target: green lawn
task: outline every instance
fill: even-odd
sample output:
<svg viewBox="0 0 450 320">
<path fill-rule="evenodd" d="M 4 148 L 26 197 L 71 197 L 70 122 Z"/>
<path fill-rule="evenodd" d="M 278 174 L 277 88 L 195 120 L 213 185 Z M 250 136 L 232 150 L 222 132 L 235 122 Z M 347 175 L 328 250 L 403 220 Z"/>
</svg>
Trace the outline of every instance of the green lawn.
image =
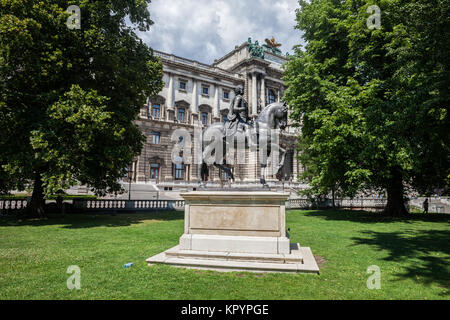
<svg viewBox="0 0 450 320">
<path fill-rule="evenodd" d="M 449 215 L 415 215 L 409 219 L 386 219 L 371 213 L 335 211 L 288 211 L 287 216 L 287 225 L 291 230 L 291 240 L 310 247 L 320 263 L 321 274 L 257 274 L 240 272 L 224 273 L 177 268 L 159 265 L 147 267 L 145 259 L 175 245 L 183 231 L 183 212 L 176 212 L 118 215 L 76 215 L 54 218 L 44 221 L 19 221 L 13 218 L 0 218 L 0 299 L 449 299 L 450 267 L 450 234 Z M 66 272 L 69 265 L 78 265 L 81 269 L 81 290 L 67 290 L 66 281 L 69 276 Z M 369 275 L 366 271 L 372 264 L 381 268 L 381 290 L 368 290 L 366 284 Z M 125 270 L 123 264 L 134 261 L 134 267 Z"/>
</svg>

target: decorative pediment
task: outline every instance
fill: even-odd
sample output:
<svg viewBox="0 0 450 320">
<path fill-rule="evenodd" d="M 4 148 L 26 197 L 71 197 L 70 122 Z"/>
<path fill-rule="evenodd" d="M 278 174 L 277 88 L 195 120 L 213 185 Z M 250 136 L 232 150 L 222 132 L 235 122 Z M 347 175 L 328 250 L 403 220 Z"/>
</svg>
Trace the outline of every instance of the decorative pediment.
<svg viewBox="0 0 450 320">
<path fill-rule="evenodd" d="M 162 96 L 158 95 L 150 98 L 151 103 L 156 104 L 154 103 L 159 104 L 164 104 L 166 99 Z"/>
<path fill-rule="evenodd" d="M 183 99 L 175 101 L 175 104 L 179 106 L 189 107 L 190 103 L 187 101 Z"/>
<path fill-rule="evenodd" d="M 151 157 L 147 160 L 151 163 L 154 163 L 162 165 L 164 165 L 164 159 L 158 156 L 153 156 L 155 157 Z"/>
<path fill-rule="evenodd" d="M 206 104 L 203 104 L 198 107 L 199 111 L 203 112 L 207 112 L 211 113 L 212 111 L 212 107 Z"/>
</svg>

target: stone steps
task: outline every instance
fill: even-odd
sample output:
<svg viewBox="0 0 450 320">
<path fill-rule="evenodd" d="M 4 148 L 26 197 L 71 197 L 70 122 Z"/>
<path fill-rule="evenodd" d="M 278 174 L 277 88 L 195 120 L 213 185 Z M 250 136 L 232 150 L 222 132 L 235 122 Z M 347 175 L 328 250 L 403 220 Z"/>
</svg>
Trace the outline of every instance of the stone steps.
<svg viewBox="0 0 450 320">
<path fill-rule="evenodd" d="M 303 257 L 298 247 L 291 249 L 291 254 L 267 254 L 261 253 L 257 254 L 226 252 L 203 251 L 187 250 L 180 250 L 179 245 L 170 249 L 165 252 L 167 257 L 171 258 L 190 259 L 215 259 L 231 261 L 263 262 L 280 263 L 303 263 Z"/>
<path fill-rule="evenodd" d="M 199 251 L 195 252 L 184 250 L 179 250 L 179 245 L 168 250 L 146 260 L 149 266 L 155 264 L 166 264 L 177 267 L 211 270 L 224 272 L 239 271 L 264 272 L 319 273 L 319 268 L 309 247 L 300 247 L 297 243 L 297 249 L 292 250 L 290 254 L 279 255 L 267 254 L 244 254 L 224 252 L 203 252 Z"/>
</svg>

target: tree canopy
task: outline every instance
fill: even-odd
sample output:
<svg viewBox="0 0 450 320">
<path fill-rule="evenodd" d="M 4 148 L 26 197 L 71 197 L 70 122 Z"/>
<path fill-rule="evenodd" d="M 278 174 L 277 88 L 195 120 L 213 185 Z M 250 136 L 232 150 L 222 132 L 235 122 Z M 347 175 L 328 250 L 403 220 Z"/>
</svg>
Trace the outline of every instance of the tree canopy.
<svg viewBox="0 0 450 320">
<path fill-rule="evenodd" d="M 304 31 L 305 48 L 297 46 L 285 69 L 285 78 L 288 88 L 284 98 L 291 105 L 293 117 L 302 127 L 299 146 L 300 158 L 306 169 L 302 177 L 310 183 L 312 192 L 323 195 L 333 190 L 352 197 L 360 190 L 387 190 L 388 202 L 385 212 L 390 215 L 405 215 L 404 194 L 406 187 L 423 192 L 439 187 L 449 186 L 449 168 L 450 156 L 448 143 L 450 139 L 449 107 L 450 101 L 449 89 L 450 85 L 450 2 L 446 0 L 387 0 L 377 1 L 355 0 L 301 0 L 297 16 L 297 29 Z M 371 5 L 377 5 L 381 10 L 380 28 L 369 28 L 367 22 Z"/>
<path fill-rule="evenodd" d="M 33 180 L 33 209 L 42 206 L 42 196 L 68 187 L 77 181 L 90 187 L 98 194 L 120 190 L 118 180 L 124 176 L 129 165 L 142 148 L 144 137 L 133 122 L 147 97 L 157 94 L 162 86 L 162 65 L 151 49 L 136 36 L 135 30 L 148 31 L 152 23 L 147 6 L 150 1 L 138 0 L 120 0 L 98 1 L 88 0 L 70 1 L 0 0 L 0 127 L 0 190 L 22 189 Z M 67 10 L 70 5 L 79 5 L 81 16 L 81 29 L 68 28 L 67 22 L 70 15 Z"/>
</svg>

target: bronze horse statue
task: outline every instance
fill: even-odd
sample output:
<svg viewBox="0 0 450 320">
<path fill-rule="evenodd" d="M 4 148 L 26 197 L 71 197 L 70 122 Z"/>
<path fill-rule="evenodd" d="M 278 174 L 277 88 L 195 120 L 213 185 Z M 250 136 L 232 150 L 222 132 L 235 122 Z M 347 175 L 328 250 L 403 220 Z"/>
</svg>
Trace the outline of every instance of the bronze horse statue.
<svg viewBox="0 0 450 320">
<path fill-rule="evenodd" d="M 206 165 L 211 164 L 227 173 L 228 177 L 232 180 L 235 180 L 231 170 L 222 164 L 226 161 L 226 157 L 215 152 L 215 156 L 212 156 L 212 152 L 211 145 L 214 143 L 217 147 L 217 143 L 222 143 L 222 150 L 227 150 L 227 145 L 233 144 L 238 140 L 244 141 L 246 147 L 254 151 L 258 150 L 262 146 L 267 146 L 265 149 L 267 153 L 261 160 L 260 177 L 260 183 L 267 188 L 264 171 L 267 166 L 267 157 L 273 149 L 278 148 L 281 158 L 277 166 L 277 176 L 284 166 L 286 151 L 277 144 L 272 142 L 271 135 L 272 130 L 279 129 L 284 130 L 287 125 L 287 117 L 288 115 L 286 103 L 280 102 L 275 102 L 265 107 L 260 113 L 253 123 L 249 123 L 243 133 L 236 132 L 231 135 L 226 133 L 226 122 L 218 122 L 211 125 L 204 130 L 202 136 L 202 164 L 198 166 L 198 179 L 203 187 L 202 172 L 202 168 Z M 208 158 L 214 157 L 214 160 L 210 160 L 208 164 L 205 160 Z"/>
</svg>

